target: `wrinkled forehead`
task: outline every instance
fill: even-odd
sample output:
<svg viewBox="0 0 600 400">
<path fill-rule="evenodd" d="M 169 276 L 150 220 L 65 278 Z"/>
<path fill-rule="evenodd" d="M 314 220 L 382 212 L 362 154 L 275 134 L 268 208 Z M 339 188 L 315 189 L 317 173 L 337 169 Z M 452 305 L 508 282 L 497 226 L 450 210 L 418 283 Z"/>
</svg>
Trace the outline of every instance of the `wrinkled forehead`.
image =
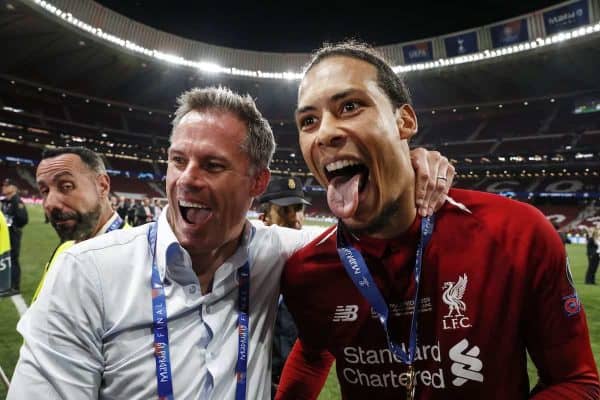
<svg viewBox="0 0 600 400">
<path fill-rule="evenodd" d="M 43 180 L 51 180 L 60 175 L 69 175 L 76 177 L 91 173 L 92 172 L 86 164 L 82 161 L 78 155 L 72 154 L 62 154 L 57 156 L 44 159 L 40 162 L 36 171 L 36 178 L 38 181 Z"/>
</svg>

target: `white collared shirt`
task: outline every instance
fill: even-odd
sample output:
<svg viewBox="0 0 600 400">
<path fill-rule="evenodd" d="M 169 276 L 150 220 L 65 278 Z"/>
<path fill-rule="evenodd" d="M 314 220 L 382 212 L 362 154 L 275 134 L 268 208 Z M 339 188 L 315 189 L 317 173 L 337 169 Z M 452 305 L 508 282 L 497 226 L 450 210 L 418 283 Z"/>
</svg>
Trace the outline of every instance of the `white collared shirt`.
<svg viewBox="0 0 600 400">
<path fill-rule="evenodd" d="M 150 285 L 152 256 L 149 250 L 147 235 L 150 223 L 136 228 L 114 231 L 78 244 L 62 254 L 49 274 L 40 296 L 20 321 L 17 328 L 25 339 L 8 396 L 10 400 L 35 399 L 41 396 L 45 399 L 157 399 L 157 385 L 153 347 L 151 295 Z M 314 236 L 310 233 L 272 226 L 254 228 L 247 222 L 242 243 L 235 253 L 216 271 L 211 292 L 203 296 L 188 253 L 179 245 L 163 211 L 158 223 L 156 262 L 165 286 L 174 395 L 175 399 L 235 399 L 235 369 L 238 351 L 237 306 L 238 289 L 236 271 L 250 258 L 250 336 L 247 381 L 247 399 L 270 399 L 272 331 L 277 308 L 280 275 L 286 259 Z"/>
</svg>

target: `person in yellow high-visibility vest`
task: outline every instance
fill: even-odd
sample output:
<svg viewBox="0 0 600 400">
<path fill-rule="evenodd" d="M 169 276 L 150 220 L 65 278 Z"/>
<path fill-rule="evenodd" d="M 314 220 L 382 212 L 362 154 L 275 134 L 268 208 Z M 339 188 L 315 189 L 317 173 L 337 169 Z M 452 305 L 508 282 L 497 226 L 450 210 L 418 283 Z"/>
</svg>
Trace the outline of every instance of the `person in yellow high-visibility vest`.
<svg viewBox="0 0 600 400">
<path fill-rule="evenodd" d="M 4 214 L 0 211 L 0 293 L 9 292 L 11 288 L 11 258 L 10 249 L 11 251 L 9 228 Z"/>
<path fill-rule="evenodd" d="M 45 267 L 43 276 L 34 294 L 32 301 L 36 300 L 43 287 L 46 274 L 60 254 L 78 242 L 118 229 L 128 226 L 111 206 L 110 199 L 110 180 L 103 161 L 99 155 L 85 147 L 71 147 L 65 148 L 48 149 L 44 152 L 36 173 L 36 180 L 43 199 L 44 212 L 62 241 L 54 251 Z"/>
</svg>

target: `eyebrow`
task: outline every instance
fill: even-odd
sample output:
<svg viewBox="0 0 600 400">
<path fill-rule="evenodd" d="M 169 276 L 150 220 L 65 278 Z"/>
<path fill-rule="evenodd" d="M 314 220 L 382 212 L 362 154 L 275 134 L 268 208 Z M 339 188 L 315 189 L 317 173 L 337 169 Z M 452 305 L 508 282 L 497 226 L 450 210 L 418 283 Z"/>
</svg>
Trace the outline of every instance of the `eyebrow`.
<svg viewBox="0 0 600 400">
<path fill-rule="evenodd" d="M 61 172 L 53 176 L 51 180 L 53 182 L 57 182 L 57 181 L 65 176 L 69 176 L 73 177 L 74 175 L 67 171 L 63 171 L 65 172 Z M 38 185 L 42 184 L 46 185 L 46 184 L 45 180 L 37 180 L 36 178 L 36 182 Z"/>
<path fill-rule="evenodd" d="M 330 97 L 329 101 L 334 101 L 332 102 L 338 101 L 349 96 L 358 90 L 351 88 L 335 94 Z M 313 111 L 317 108 L 313 106 L 307 106 L 296 109 L 295 114 L 296 115 L 309 111 Z"/>
</svg>

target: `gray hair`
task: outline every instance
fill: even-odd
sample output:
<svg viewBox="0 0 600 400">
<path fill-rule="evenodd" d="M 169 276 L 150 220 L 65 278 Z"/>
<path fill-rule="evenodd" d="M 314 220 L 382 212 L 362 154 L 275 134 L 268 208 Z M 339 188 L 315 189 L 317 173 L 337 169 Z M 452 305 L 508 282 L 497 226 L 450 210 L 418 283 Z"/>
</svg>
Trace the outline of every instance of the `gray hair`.
<svg viewBox="0 0 600 400">
<path fill-rule="evenodd" d="M 242 150 L 247 153 L 253 166 L 258 169 L 268 168 L 275 151 L 275 139 L 270 125 L 257 108 L 253 99 L 247 94 L 243 96 L 223 86 L 217 87 L 195 88 L 183 93 L 177 100 L 178 107 L 172 122 L 173 128 L 170 139 L 171 140 L 174 132 L 184 116 L 191 111 L 219 110 L 231 112 L 247 125 L 247 135 L 242 145 Z"/>
</svg>

